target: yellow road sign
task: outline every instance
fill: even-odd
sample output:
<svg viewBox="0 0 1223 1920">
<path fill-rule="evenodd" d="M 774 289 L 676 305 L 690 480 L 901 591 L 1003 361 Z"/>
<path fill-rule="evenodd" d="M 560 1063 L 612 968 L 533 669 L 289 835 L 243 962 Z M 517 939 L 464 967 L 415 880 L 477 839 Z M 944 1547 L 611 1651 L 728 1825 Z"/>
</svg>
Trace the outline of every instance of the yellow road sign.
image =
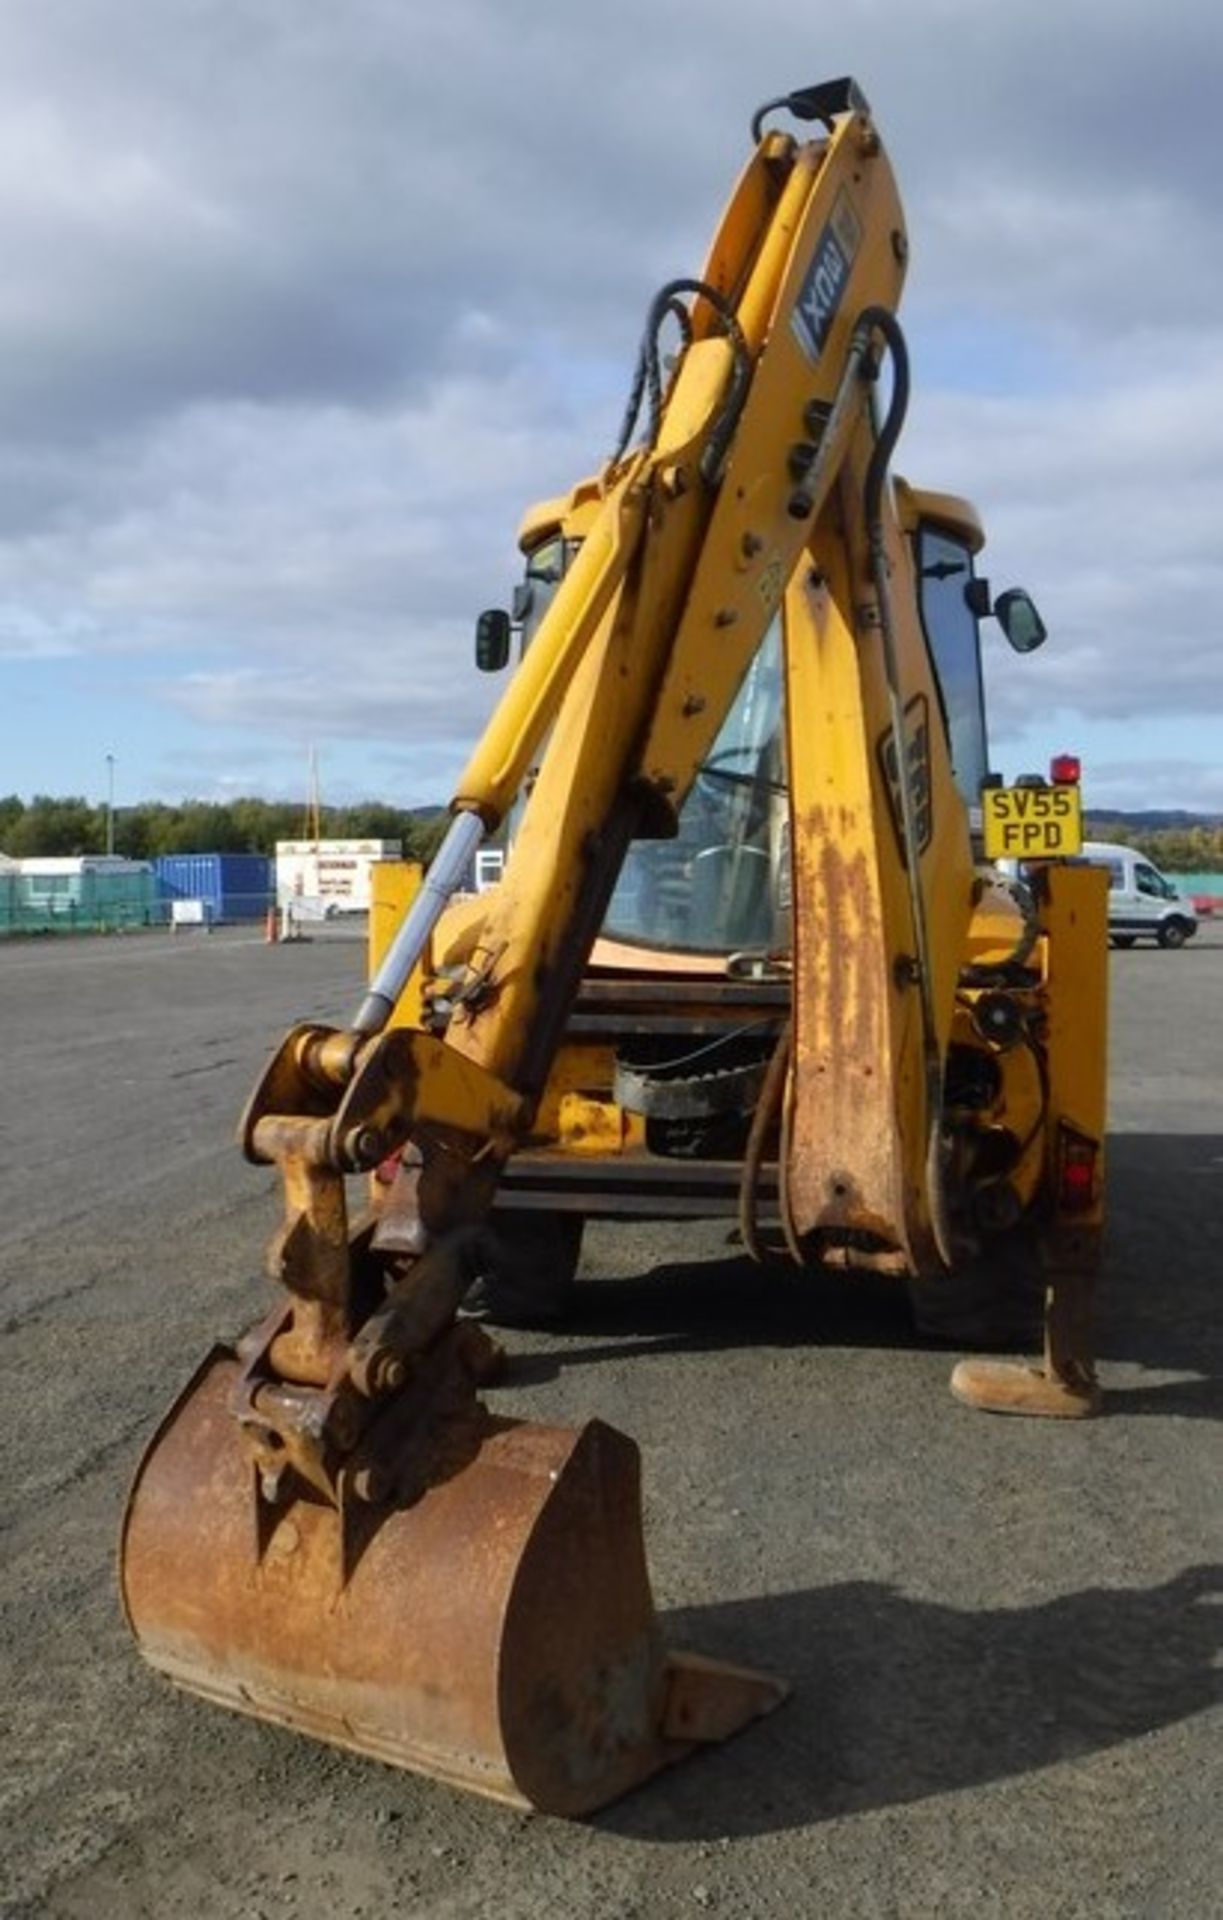
<svg viewBox="0 0 1223 1920">
<path fill-rule="evenodd" d="M 1038 787 L 986 788 L 982 794 L 985 855 L 991 859 L 1048 859 L 1079 855 L 1083 841 L 1081 792 L 1076 785 Z"/>
</svg>

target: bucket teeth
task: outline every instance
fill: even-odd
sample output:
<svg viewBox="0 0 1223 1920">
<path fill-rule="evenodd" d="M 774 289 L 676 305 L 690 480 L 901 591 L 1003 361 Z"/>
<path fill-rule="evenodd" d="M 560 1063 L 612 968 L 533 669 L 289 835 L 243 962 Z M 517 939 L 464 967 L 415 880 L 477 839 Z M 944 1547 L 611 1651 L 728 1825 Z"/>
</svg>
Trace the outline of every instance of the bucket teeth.
<svg viewBox="0 0 1223 1920">
<path fill-rule="evenodd" d="M 639 1456 L 631 1440 L 597 1420 L 575 1431 L 483 1417 L 481 1440 L 417 1498 L 363 1507 L 360 1553 L 345 1550 L 345 1514 L 300 1483 L 273 1508 L 261 1501 L 230 1408 L 241 1361 L 219 1348 L 204 1365 L 158 1432 L 138 1470 L 123 1528 L 122 1591 L 129 1622 L 145 1657 L 176 1683 L 203 1696 L 360 1752 L 517 1805 L 565 1815 L 590 1813 L 702 1743 L 723 1739 L 778 1703 L 784 1691 L 775 1681 L 664 1649 L 650 1594 L 641 1525 Z M 394 1460 L 384 1463 L 394 1485 L 411 1481 Z"/>
</svg>

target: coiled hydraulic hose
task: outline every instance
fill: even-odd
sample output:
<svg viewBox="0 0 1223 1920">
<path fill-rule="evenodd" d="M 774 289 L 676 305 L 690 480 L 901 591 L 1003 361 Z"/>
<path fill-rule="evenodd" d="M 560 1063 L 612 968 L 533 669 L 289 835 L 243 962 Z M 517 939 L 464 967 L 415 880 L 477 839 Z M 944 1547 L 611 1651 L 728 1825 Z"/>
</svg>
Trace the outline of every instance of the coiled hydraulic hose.
<svg viewBox="0 0 1223 1920">
<path fill-rule="evenodd" d="M 685 347 L 692 341 L 691 312 L 683 306 L 681 296 L 688 293 L 705 300 L 719 317 L 732 350 L 732 374 L 726 399 L 716 422 L 702 464 L 703 478 L 712 483 L 717 477 L 750 383 L 750 358 L 745 338 L 731 304 L 718 290 L 698 279 L 677 279 L 665 284 L 651 303 L 639 351 L 637 365 L 616 447 L 610 459 L 613 467 L 623 458 L 638 420 L 643 398 L 648 394 L 648 410 L 644 440 L 647 450 L 655 446 L 661 423 L 663 392 L 659 335 L 668 316 L 677 319 Z"/>
</svg>

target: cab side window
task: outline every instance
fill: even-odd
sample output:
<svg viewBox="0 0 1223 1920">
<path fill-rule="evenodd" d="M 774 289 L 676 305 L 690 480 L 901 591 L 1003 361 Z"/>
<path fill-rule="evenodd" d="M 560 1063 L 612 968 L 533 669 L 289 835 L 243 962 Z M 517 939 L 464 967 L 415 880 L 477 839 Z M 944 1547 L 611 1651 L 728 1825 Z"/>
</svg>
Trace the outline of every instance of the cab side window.
<svg viewBox="0 0 1223 1920">
<path fill-rule="evenodd" d="M 1157 898 L 1166 898 L 1166 890 L 1161 877 L 1150 867 L 1140 863 L 1136 867 L 1135 874 L 1137 891 L 1145 895 Z"/>
<path fill-rule="evenodd" d="M 948 737 L 950 757 L 956 783 L 968 807 L 977 807 L 988 763 L 978 623 L 972 600 L 973 560 L 968 544 L 925 522 L 918 531 L 917 555 L 922 623 L 935 668 Z"/>
</svg>

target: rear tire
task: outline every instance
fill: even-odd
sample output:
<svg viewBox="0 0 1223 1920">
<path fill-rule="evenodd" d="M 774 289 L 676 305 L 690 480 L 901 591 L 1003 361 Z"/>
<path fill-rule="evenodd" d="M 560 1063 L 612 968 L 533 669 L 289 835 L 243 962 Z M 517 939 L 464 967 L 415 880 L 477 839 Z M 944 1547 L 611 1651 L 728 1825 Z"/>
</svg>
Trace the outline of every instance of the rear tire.
<svg viewBox="0 0 1223 1920">
<path fill-rule="evenodd" d="M 1036 1240 L 1030 1229 L 1022 1224 L 1009 1233 L 988 1236 L 979 1253 L 959 1262 L 952 1271 L 910 1278 L 907 1291 L 918 1332 L 943 1343 L 989 1349 L 1016 1349 L 1039 1344 L 1042 1330 L 1045 1278 Z"/>
<path fill-rule="evenodd" d="M 1158 936 L 1160 947 L 1173 950 L 1180 949 L 1185 945 L 1189 931 L 1184 921 L 1177 919 L 1168 922 L 1160 927 Z"/>
<path fill-rule="evenodd" d="M 582 1215 L 565 1213 L 497 1211 L 484 1228 L 477 1257 L 477 1274 L 463 1302 L 463 1313 L 495 1325 L 526 1328 L 556 1326 L 569 1315 L 580 1256 L 584 1223 Z"/>
<path fill-rule="evenodd" d="M 1132 935 L 1113 935 L 1112 940 L 1113 946 L 1119 949 L 1129 949 L 1134 946 L 1136 936 Z"/>
</svg>

